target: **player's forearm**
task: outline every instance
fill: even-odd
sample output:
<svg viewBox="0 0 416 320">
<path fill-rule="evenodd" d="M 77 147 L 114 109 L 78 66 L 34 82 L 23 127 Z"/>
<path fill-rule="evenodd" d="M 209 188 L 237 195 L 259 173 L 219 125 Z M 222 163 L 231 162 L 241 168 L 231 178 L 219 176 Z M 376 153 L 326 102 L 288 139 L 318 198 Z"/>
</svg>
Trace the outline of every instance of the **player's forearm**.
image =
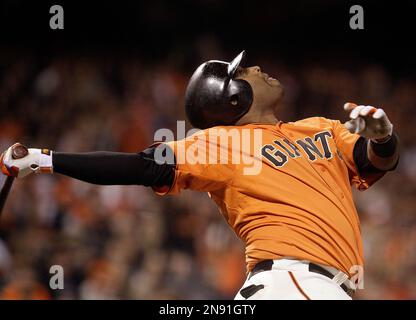
<svg viewBox="0 0 416 320">
<path fill-rule="evenodd" d="M 393 169 L 396 165 L 398 161 L 399 157 L 399 141 L 396 133 L 393 133 L 391 137 L 387 141 L 381 142 L 377 142 L 368 140 L 367 148 L 367 152 L 368 158 L 372 165 L 378 169 L 386 171 Z"/>
<path fill-rule="evenodd" d="M 53 171 L 70 177 L 94 184 L 107 185 L 132 185 L 159 186 L 170 185 L 173 180 L 173 168 L 166 165 L 159 165 L 145 157 L 143 153 L 137 154 L 126 153 L 106 152 L 70 153 L 52 152 Z"/>
</svg>

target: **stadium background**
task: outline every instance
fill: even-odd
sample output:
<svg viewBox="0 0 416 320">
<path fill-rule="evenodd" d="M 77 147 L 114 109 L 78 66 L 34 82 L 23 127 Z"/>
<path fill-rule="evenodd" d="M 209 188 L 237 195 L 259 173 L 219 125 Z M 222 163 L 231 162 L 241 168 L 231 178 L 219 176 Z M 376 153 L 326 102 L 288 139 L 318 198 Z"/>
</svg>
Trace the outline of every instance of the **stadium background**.
<svg viewBox="0 0 416 320">
<path fill-rule="evenodd" d="M 65 11 L 65 30 L 55 31 L 49 29 L 49 8 L 54 2 L 5 1 L 0 4 L 0 143 L 1 151 L 17 140 L 29 146 L 76 152 L 98 150 L 137 152 L 152 143 L 154 131 L 162 127 L 176 129 L 176 120 L 186 119 L 182 110 L 184 89 L 192 70 L 202 61 L 213 58 L 228 60 L 244 48 L 248 51 L 248 65 L 259 65 L 268 73 L 279 78 L 286 88 L 286 107 L 281 112 L 281 120 L 292 120 L 315 115 L 347 120 L 341 106 L 347 101 L 383 106 L 401 136 L 402 152 L 399 168 L 365 193 L 354 192 L 362 224 L 366 260 L 365 289 L 356 296 L 361 299 L 416 299 L 416 183 L 415 104 L 416 100 L 415 49 L 407 35 L 415 30 L 415 3 L 407 0 L 390 7 L 375 1 L 362 3 L 365 14 L 365 30 L 349 30 L 349 7 L 357 2 L 312 1 L 286 2 L 260 2 L 246 1 L 224 3 L 218 0 L 170 2 L 155 1 L 111 1 L 106 4 L 86 4 L 79 1 L 59 1 Z M 16 182 L 0 222 L 0 299 L 193 299 L 232 298 L 243 282 L 245 273 L 243 247 L 205 194 L 186 192 L 180 197 L 160 198 L 144 187 L 94 186 L 57 175 L 40 175 Z M 49 290 L 49 267 L 56 264 L 63 265 L 65 273 L 65 290 Z"/>
</svg>

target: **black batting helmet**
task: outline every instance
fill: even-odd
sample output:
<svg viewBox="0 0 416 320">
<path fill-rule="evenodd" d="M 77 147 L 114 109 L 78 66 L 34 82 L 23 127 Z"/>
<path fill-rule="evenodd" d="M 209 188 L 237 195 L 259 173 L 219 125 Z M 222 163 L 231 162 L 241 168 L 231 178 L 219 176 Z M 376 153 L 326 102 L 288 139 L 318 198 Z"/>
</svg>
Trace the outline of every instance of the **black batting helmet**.
<svg viewBox="0 0 416 320">
<path fill-rule="evenodd" d="M 187 116 L 192 125 L 197 128 L 204 129 L 219 125 L 232 125 L 248 112 L 253 101 L 253 91 L 250 85 L 247 81 L 240 79 L 234 79 L 235 73 L 245 54 L 244 50 L 236 57 L 230 63 L 216 60 L 207 61 L 198 67 L 192 76 L 188 84 L 185 95 L 185 108 Z"/>
</svg>

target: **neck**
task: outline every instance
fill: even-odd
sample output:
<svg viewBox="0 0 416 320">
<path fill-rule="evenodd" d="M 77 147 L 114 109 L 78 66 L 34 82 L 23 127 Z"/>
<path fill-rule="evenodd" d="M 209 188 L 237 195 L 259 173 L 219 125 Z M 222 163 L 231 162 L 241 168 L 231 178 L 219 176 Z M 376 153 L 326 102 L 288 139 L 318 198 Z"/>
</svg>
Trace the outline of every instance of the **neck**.
<svg viewBox="0 0 416 320">
<path fill-rule="evenodd" d="M 244 125 L 252 123 L 272 124 L 276 124 L 278 120 L 277 119 L 272 110 L 266 110 L 268 111 L 264 111 L 250 112 L 241 118 L 236 124 L 239 125 Z"/>
</svg>

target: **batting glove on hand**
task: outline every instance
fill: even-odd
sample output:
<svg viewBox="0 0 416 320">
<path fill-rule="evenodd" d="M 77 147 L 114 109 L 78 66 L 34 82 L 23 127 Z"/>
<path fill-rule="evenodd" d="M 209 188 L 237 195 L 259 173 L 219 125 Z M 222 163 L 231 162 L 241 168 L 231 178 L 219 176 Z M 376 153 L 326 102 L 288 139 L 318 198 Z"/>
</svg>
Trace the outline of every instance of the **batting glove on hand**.
<svg viewBox="0 0 416 320">
<path fill-rule="evenodd" d="M 28 175 L 35 172 L 52 172 L 52 160 L 51 151 L 44 149 L 35 149 L 33 148 L 27 149 L 27 155 L 20 158 L 14 157 L 14 149 L 17 147 L 23 147 L 21 144 L 17 143 L 7 149 L 0 157 L 0 164 L 2 173 L 6 175 L 20 178 Z"/>
<path fill-rule="evenodd" d="M 391 136 L 393 132 L 393 126 L 383 109 L 377 108 L 371 106 L 357 105 L 353 103 L 347 103 L 343 106 L 345 111 L 350 112 L 349 116 L 351 120 L 348 121 L 344 124 L 347 129 L 352 133 L 358 134 L 363 137 L 373 140 L 377 142 L 383 141 Z"/>
</svg>

